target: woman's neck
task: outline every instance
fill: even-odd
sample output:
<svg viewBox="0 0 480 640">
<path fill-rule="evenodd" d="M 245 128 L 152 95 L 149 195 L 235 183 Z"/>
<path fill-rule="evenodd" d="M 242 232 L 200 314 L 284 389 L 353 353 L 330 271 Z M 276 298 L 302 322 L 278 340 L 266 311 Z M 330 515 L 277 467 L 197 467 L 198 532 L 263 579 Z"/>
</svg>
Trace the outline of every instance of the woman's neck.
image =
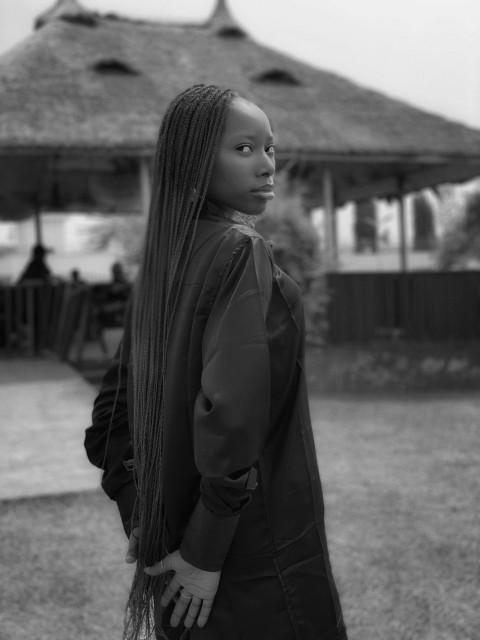
<svg viewBox="0 0 480 640">
<path fill-rule="evenodd" d="M 250 216 L 238 212 L 230 208 L 222 208 L 207 200 L 205 202 L 205 208 L 206 214 L 217 219 L 224 219 L 235 223 L 239 223 L 253 228 L 255 225 L 255 216 Z"/>
<path fill-rule="evenodd" d="M 227 207 L 221 207 L 215 204 L 210 201 L 206 200 L 205 203 L 207 213 L 214 217 L 219 218 L 223 218 L 233 220 L 236 213 L 234 210 Z"/>
</svg>

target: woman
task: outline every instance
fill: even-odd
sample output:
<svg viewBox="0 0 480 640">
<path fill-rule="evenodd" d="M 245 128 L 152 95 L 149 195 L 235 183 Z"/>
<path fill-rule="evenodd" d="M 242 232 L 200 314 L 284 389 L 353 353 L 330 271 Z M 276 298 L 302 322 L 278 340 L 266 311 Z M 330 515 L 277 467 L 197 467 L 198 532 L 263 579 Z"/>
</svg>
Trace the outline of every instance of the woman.
<svg viewBox="0 0 480 640">
<path fill-rule="evenodd" d="M 118 503 L 129 542 L 127 561 L 138 562 L 127 609 L 126 638 L 139 638 L 152 633 L 153 606 L 157 637 L 220 640 L 346 639 L 340 605 L 330 568 L 323 521 L 323 502 L 308 408 L 303 369 L 303 313 L 298 286 L 275 266 L 269 245 L 250 228 L 234 221 L 235 212 L 260 216 L 273 196 L 274 158 L 273 136 L 268 118 L 258 107 L 227 90 L 199 85 L 184 92 L 171 103 L 161 126 L 153 172 L 153 195 L 142 262 L 123 341 L 94 404 L 93 425 L 87 430 L 86 447 L 91 462 L 104 469 L 103 488 Z"/>
</svg>

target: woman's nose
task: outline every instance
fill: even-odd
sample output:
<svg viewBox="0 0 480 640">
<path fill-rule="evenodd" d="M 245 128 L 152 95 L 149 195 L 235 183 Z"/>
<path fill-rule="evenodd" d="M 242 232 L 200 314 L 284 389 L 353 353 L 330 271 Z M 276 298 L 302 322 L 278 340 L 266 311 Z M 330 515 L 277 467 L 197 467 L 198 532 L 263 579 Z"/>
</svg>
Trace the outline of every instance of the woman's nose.
<svg viewBox="0 0 480 640">
<path fill-rule="evenodd" d="M 275 158 L 271 155 L 264 152 L 262 159 L 262 162 L 260 168 L 260 174 L 269 177 L 275 175 Z"/>
</svg>

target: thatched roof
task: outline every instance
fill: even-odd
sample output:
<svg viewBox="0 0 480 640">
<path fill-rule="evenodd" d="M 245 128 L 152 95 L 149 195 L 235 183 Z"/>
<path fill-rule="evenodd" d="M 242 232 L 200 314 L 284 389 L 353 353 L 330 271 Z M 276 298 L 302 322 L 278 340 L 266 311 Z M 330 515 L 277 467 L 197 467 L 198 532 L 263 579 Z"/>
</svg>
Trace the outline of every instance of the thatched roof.
<svg viewBox="0 0 480 640">
<path fill-rule="evenodd" d="M 480 173 L 480 131 L 447 120 L 360 86 L 335 74 L 314 68 L 263 46 L 251 39 L 235 21 L 221 0 L 210 20 L 202 24 L 171 24 L 127 19 L 111 14 L 103 15 L 87 10 L 76 0 L 58 0 L 57 4 L 39 18 L 33 34 L 0 58 L 0 154 L 21 153 L 95 153 L 117 155 L 148 155 L 153 152 L 160 120 L 170 100 L 188 86 L 200 82 L 229 86 L 261 106 L 269 115 L 277 132 L 279 155 L 343 166 L 337 177 L 337 190 L 362 187 L 363 183 L 390 179 L 393 169 L 401 170 L 408 187 L 408 168 L 412 176 L 431 166 L 435 169 L 456 168 L 459 179 Z M 353 175 L 348 166 L 364 166 L 364 172 Z"/>
</svg>

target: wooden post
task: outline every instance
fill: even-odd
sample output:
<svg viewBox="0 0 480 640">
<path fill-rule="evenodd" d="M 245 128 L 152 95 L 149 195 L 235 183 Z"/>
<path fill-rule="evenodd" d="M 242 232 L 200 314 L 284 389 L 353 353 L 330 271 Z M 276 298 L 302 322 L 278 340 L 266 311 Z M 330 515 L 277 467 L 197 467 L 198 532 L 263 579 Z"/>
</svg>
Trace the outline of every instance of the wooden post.
<svg viewBox="0 0 480 640">
<path fill-rule="evenodd" d="M 333 187 L 331 173 L 329 169 L 324 169 L 323 174 L 323 203 L 324 213 L 325 235 L 326 258 L 325 262 L 327 271 L 337 271 L 337 265 L 335 223 L 335 213 Z"/>
<path fill-rule="evenodd" d="M 43 245 L 42 227 L 41 222 L 41 216 L 40 205 L 35 201 L 34 208 L 34 212 L 35 234 L 35 245 Z"/>
<path fill-rule="evenodd" d="M 148 216 L 150 206 L 151 194 L 151 189 L 150 172 L 149 161 L 147 157 L 140 157 L 139 162 L 139 177 L 140 197 L 141 211 L 143 216 Z"/>
<path fill-rule="evenodd" d="M 403 193 L 400 193 L 398 198 L 399 206 L 399 227 L 400 245 L 399 249 L 400 253 L 400 269 L 402 272 L 406 272 L 408 267 L 407 262 L 406 230 L 405 211 L 405 197 Z"/>
</svg>

